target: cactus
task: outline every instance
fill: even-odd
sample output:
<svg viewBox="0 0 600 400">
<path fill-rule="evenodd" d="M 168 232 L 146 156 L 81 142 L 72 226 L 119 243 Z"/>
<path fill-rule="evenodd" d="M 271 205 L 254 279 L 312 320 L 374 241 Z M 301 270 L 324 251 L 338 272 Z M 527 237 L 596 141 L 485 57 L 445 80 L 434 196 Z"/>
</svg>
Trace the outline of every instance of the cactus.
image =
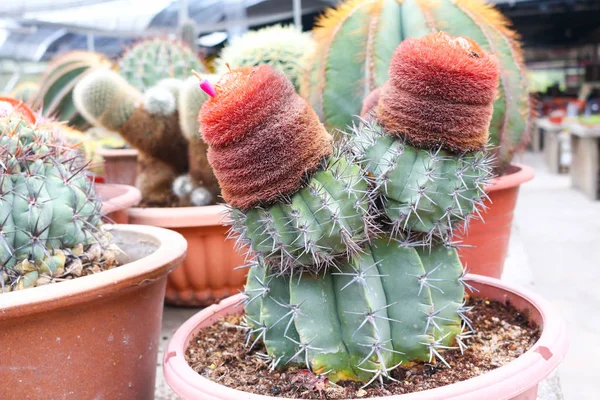
<svg viewBox="0 0 600 400">
<path fill-rule="evenodd" d="M 78 109 L 94 125 L 119 132 L 128 143 L 139 150 L 140 171 L 136 185 L 141 192 L 145 203 L 153 205 L 164 205 L 174 202 L 174 196 L 171 191 L 171 186 L 174 179 L 188 170 L 187 143 L 180 130 L 176 108 L 176 101 L 171 90 L 166 87 L 155 87 L 143 94 L 138 91 L 115 72 L 107 69 L 96 70 L 80 82 L 75 89 L 74 96 Z"/>
<path fill-rule="evenodd" d="M 462 332 L 461 324 L 468 309 L 463 302 L 465 287 L 462 279 L 464 272 L 455 249 L 437 245 L 430 249 L 405 247 L 385 236 L 372 241 L 363 252 L 348 261 L 342 262 L 334 272 L 325 272 L 316 276 L 305 273 L 295 277 L 276 275 L 260 259 L 252 264 L 245 289 L 246 322 L 251 327 L 249 340 L 262 340 L 274 366 L 298 365 L 305 366 L 315 374 L 325 374 L 334 382 L 341 380 L 355 380 L 367 382 L 389 376 L 389 371 L 399 364 L 420 361 L 432 361 L 435 357 L 445 363 L 440 351 L 449 347 Z"/>
<path fill-rule="evenodd" d="M 240 235 L 240 242 L 247 243 L 252 250 L 264 256 L 269 264 L 276 264 L 281 272 L 300 266 L 316 271 L 332 263 L 333 257 L 341 255 L 348 256 L 359 251 L 361 243 L 367 239 L 368 213 L 370 202 L 366 182 L 359 167 L 348 163 L 344 157 L 332 153 L 331 139 L 308 104 L 296 94 L 291 82 L 270 66 L 262 65 L 258 67 L 247 67 L 225 74 L 216 86 L 216 95 L 203 104 L 199 118 L 203 138 L 209 146 L 208 158 L 221 187 L 223 198 L 232 208 L 232 229 Z"/>
<path fill-rule="evenodd" d="M 101 203 L 95 196 L 93 184 L 88 178 L 85 166 L 70 148 L 53 136 L 52 131 L 43 125 L 29 125 L 25 120 L 13 116 L 0 119 L 0 163 L 4 169 L 0 185 L 0 213 L 2 246 L 0 246 L 0 281 L 2 292 L 24 289 L 52 282 L 66 276 L 78 276 L 85 273 L 86 265 L 99 258 L 104 258 L 102 264 L 107 267 L 115 266 L 114 254 L 102 249 L 111 241 L 101 226 Z"/>
<path fill-rule="evenodd" d="M 77 83 L 94 69 L 104 67 L 108 68 L 112 63 L 102 54 L 84 51 L 74 51 L 56 56 L 48 66 L 47 70 L 40 79 L 41 84 L 38 90 L 30 101 L 33 110 L 40 110 L 43 116 L 53 118 L 62 122 L 66 122 L 70 125 L 82 128 L 87 125 L 86 120 L 81 116 L 76 108 L 72 97 L 73 89 Z"/>
<path fill-rule="evenodd" d="M 303 33 L 292 25 L 287 26 L 275 25 L 253 31 L 249 31 L 240 37 L 233 39 L 231 43 L 223 49 L 220 57 L 216 62 L 216 69 L 219 74 L 224 74 L 231 68 L 251 67 L 266 64 L 272 66 L 275 70 L 284 74 L 293 84 L 298 91 L 301 77 L 308 66 L 308 56 L 313 50 L 315 45 L 314 41 L 307 33 Z"/>
<path fill-rule="evenodd" d="M 206 158 L 206 146 L 201 139 L 198 132 L 197 116 L 204 96 L 196 83 L 195 78 L 185 81 L 173 78 L 165 78 L 142 94 L 115 72 L 105 69 L 96 71 L 80 83 L 75 90 L 75 98 L 78 109 L 94 125 L 119 132 L 128 143 L 139 150 L 140 171 L 136 185 L 140 190 L 145 204 L 159 206 L 174 204 L 183 206 L 192 205 L 202 206 L 215 203 L 219 194 L 219 187 Z"/>
<path fill-rule="evenodd" d="M 390 78 L 382 87 L 376 113 L 353 130 L 347 142 L 337 142 L 335 152 L 329 148 L 329 137 L 315 115 L 293 92 L 291 83 L 267 66 L 235 70 L 222 76 L 211 99 L 203 104 L 199 118 L 211 163 L 230 207 L 233 232 L 249 243 L 252 257 L 243 301 L 249 345 L 262 341 L 273 369 L 297 364 L 334 381 L 382 382 L 397 365 L 423 361 L 444 363 L 443 350 L 456 346 L 464 350 L 463 340 L 472 329 L 464 301 L 465 289 L 471 289 L 453 244 L 432 234 L 426 243 L 416 236 L 422 235 L 421 223 L 437 224 L 438 215 L 456 199 L 446 191 L 466 183 L 470 190 L 458 189 L 458 204 L 472 205 L 488 172 L 484 155 L 498 75 L 497 61 L 470 40 L 441 33 L 403 41 L 393 55 L 389 69 Z M 390 210 L 402 202 L 412 204 L 411 196 L 423 196 L 413 219 L 404 215 L 402 224 L 389 224 Z M 469 218 L 469 209 L 452 212 L 460 220 Z"/>
<path fill-rule="evenodd" d="M 368 120 L 354 128 L 351 133 L 351 146 L 357 160 L 370 174 L 382 199 L 385 215 L 390 219 L 393 232 L 405 230 L 427 234 L 428 242 L 438 236 L 446 240 L 452 236 L 454 226 L 462 222 L 467 222 L 486 197 L 484 186 L 492 175 L 490 156 L 485 150 L 496 91 L 498 72 L 495 58 L 485 53 L 476 43 L 464 38 L 452 38 L 444 33 L 426 35 L 422 40 L 408 39 L 401 43 L 391 61 L 390 79 L 382 88 L 376 114 L 369 116 Z"/>
<path fill-rule="evenodd" d="M 515 32 L 509 28 L 509 22 L 495 9 L 484 0 L 348 0 L 335 9 L 330 9 L 319 19 L 313 32 L 317 43 L 317 49 L 301 82 L 301 92 L 309 101 L 327 127 L 333 129 L 345 129 L 360 112 L 363 99 L 387 80 L 387 67 L 396 46 L 408 37 L 418 37 L 441 30 L 453 36 L 465 36 L 479 43 L 483 49 L 497 55 L 501 68 L 498 84 L 498 97 L 494 103 L 494 112 L 490 127 L 490 144 L 496 148 L 496 173 L 501 174 L 509 164 L 515 152 L 524 148 L 529 140 L 529 119 L 531 110 L 521 49 Z"/>
<path fill-rule="evenodd" d="M 141 41 L 135 44 L 123 54 L 118 63 L 119 69 L 119 73 L 135 88 L 143 93 L 149 88 L 154 86 L 161 80 L 168 78 L 173 78 L 182 79 L 188 76 L 192 69 L 200 71 L 204 70 L 202 62 L 192 50 L 180 42 L 166 39 L 155 38 Z"/>
</svg>

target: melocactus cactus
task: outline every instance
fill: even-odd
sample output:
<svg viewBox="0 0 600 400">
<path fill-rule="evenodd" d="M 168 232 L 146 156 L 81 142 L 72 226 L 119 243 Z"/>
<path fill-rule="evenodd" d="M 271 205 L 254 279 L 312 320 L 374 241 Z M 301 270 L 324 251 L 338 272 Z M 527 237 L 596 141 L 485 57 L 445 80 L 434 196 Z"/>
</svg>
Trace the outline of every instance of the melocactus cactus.
<svg viewBox="0 0 600 400">
<path fill-rule="evenodd" d="M 399 45 L 391 61 L 389 72 L 390 79 L 382 88 L 375 115 L 369 115 L 364 123 L 354 127 L 351 137 L 352 146 L 357 158 L 373 179 L 381 197 L 385 213 L 390 220 L 395 231 L 406 230 L 424 233 L 431 239 L 435 236 L 447 238 L 457 223 L 467 221 L 477 207 L 481 207 L 486 196 L 484 187 L 491 174 L 490 159 L 485 150 L 488 140 L 488 130 L 492 115 L 498 77 L 497 61 L 471 40 L 461 37 L 453 38 L 441 32 L 418 39 L 407 39 Z"/>
<path fill-rule="evenodd" d="M 472 328 L 467 314 L 470 309 L 464 302 L 465 288 L 470 288 L 456 250 L 450 243 L 434 237 L 428 243 L 412 240 L 421 233 L 418 224 L 407 223 L 390 226 L 385 219 L 378 219 L 378 235 L 360 243 L 360 249 L 342 257 L 335 253 L 330 263 L 333 267 L 310 274 L 297 263 L 282 271 L 259 253 L 251 266 L 245 291 L 245 320 L 249 329 L 248 343 L 263 342 L 273 367 L 301 365 L 332 380 L 383 381 L 398 364 L 423 361 L 444 363 L 443 350 L 453 346 L 464 347 L 462 340 Z M 479 168 L 487 174 L 486 166 L 469 163 L 464 156 L 484 151 L 497 75 L 497 65 L 491 57 L 465 38 L 451 38 L 443 33 L 405 42 L 396 49 L 390 69 L 390 81 L 383 86 L 377 114 L 356 128 L 348 147 L 355 154 L 346 161 L 349 169 L 357 160 L 372 178 L 367 193 L 381 196 L 380 213 L 387 214 L 390 207 L 391 187 L 430 185 L 421 195 L 417 189 L 412 197 L 422 196 L 423 205 L 454 198 L 446 189 L 469 181 L 471 173 Z M 201 124 L 205 133 L 209 124 L 215 129 L 214 136 L 228 141 L 229 123 L 218 124 L 226 113 L 204 120 L 203 113 L 211 111 L 205 105 L 201 114 Z M 446 124 L 449 128 L 460 124 L 463 118 L 477 124 L 465 131 L 435 129 Z M 313 208 L 305 207 L 306 213 L 316 224 L 315 231 L 327 223 Z M 249 231 L 273 236 L 272 224 L 265 227 L 251 225 Z M 226 167 L 246 171 L 251 164 L 232 159 Z M 263 131 L 257 143 L 269 142 L 280 130 Z M 244 88 L 260 80 L 253 77 L 248 80 L 237 80 L 234 86 Z M 383 185 L 376 177 L 391 167 L 393 171 Z M 276 106 L 267 121 L 282 117 Z M 318 206 L 302 193 L 301 204 Z M 471 202 L 471 192 L 460 189 L 459 193 Z M 255 175 L 239 173 L 240 178 L 252 179 Z M 438 115 L 429 122 L 432 106 Z M 250 138 L 257 129 L 243 130 Z M 465 209 L 459 215 L 468 219 L 469 211 Z M 264 109 L 252 106 L 244 112 Z M 359 217 L 366 221 L 370 213 L 364 213 Z M 282 156 L 277 154 L 271 163 L 276 163 Z M 259 221 L 273 221 L 264 215 Z M 438 163 L 430 171 L 426 166 Z M 248 93 L 261 94 L 249 88 Z M 299 114 L 288 107 L 292 115 Z M 287 217 L 285 210 L 279 216 Z"/>
<path fill-rule="evenodd" d="M 191 69 L 200 71 L 204 70 L 201 60 L 198 57 L 192 50 L 181 42 L 165 39 L 155 38 L 141 41 L 135 44 L 123 54 L 118 63 L 119 73 L 133 86 L 139 91 L 144 92 L 149 88 L 154 86 L 161 80 L 168 78 L 173 78 L 182 79 L 188 76 Z"/>
<path fill-rule="evenodd" d="M 283 271 L 299 265 L 317 270 L 322 266 L 330 264 L 335 256 L 353 254 L 367 237 L 365 223 L 370 201 L 366 192 L 367 184 L 359 167 L 351 164 L 343 157 L 333 154 L 332 140 L 306 101 L 297 95 L 291 82 L 270 66 L 262 65 L 232 71 L 224 75 L 216 86 L 216 94 L 202 106 L 199 118 L 203 138 L 209 146 L 208 158 L 221 187 L 223 199 L 232 207 L 233 229 L 250 248 Z"/>
<path fill-rule="evenodd" d="M 327 127 L 331 129 L 345 129 L 360 113 L 364 98 L 374 90 L 381 87 L 388 78 L 388 66 L 394 50 L 399 43 L 408 38 L 417 38 L 440 30 L 454 36 L 464 36 L 477 42 L 483 49 L 497 55 L 500 67 L 500 75 L 498 81 L 498 95 L 493 105 L 494 109 L 490 126 L 490 144 L 495 147 L 496 159 L 496 173 L 501 174 L 510 162 L 515 152 L 524 148 L 529 140 L 529 121 L 531 110 L 522 51 L 515 32 L 509 28 L 509 23 L 505 17 L 484 0 L 347 0 L 335 9 L 328 9 L 317 23 L 313 33 L 318 44 L 310 65 L 301 82 L 301 92 L 309 101 Z"/>
<path fill-rule="evenodd" d="M 298 91 L 301 77 L 308 66 L 308 57 L 314 49 L 315 44 L 313 39 L 307 33 L 303 33 L 293 25 L 286 26 L 274 25 L 254 31 L 249 31 L 238 38 L 233 39 L 231 43 L 225 47 L 216 63 L 217 72 L 224 75 L 230 68 L 235 69 L 243 67 L 253 67 L 262 64 L 269 65 L 279 72 L 283 73 L 293 84 Z"/>
<path fill-rule="evenodd" d="M 115 265 L 114 253 L 102 249 L 111 242 L 101 226 L 101 203 L 96 197 L 93 185 L 88 178 L 84 161 L 64 143 L 54 137 L 51 130 L 41 126 L 29 125 L 24 119 L 14 116 L 0 118 L 0 163 L 2 170 L 0 181 L 0 241 L 0 282 L 3 292 L 37 286 L 63 278 L 82 275 L 95 264 L 109 268 Z"/>
</svg>

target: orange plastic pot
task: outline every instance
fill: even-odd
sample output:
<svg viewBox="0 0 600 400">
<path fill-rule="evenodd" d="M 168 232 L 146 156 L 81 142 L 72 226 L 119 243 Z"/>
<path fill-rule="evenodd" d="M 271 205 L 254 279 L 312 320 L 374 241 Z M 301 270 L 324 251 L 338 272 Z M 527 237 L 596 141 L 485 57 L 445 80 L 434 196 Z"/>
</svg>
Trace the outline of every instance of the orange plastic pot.
<svg viewBox="0 0 600 400">
<path fill-rule="evenodd" d="M 133 186 L 116 184 L 95 184 L 96 192 L 102 203 L 102 211 L 105 216 L 105 219 L 109 222 L 119 224 L 126 224 L 128 221 L 128 215 L 127 210 L 131 207 L 138 205 L 141 200 L 141 194 L 139 190 Z"/>
<path fill-rule="evenodd" d="M 486 189 L 489 199 L 486 203 L 487 211 L 481 211 L 482 219 L 473 219 L 469 224 L 468 234 L 455 238 L 456 241 L 461 241 L 466 246 L 459 249 L 460 260 L 468 268 L 471 273 L 497 278 L 501 277 L 508 250 L 513 218 L 520 185 L 534 178 L 534 170 L 526 165 L 518 164 L 511 164 L 508 169 L 508 174 L 495 178 Z"/>
<path fill-rule="evenodd" d="M 0 345 L 2 357 L 0 368 L 0 399 L 126 399 L 149 400 L 154 398 L 157 356 L 159 348 L 166 275 L 182 261 L 186 247 L 185 240 L 175 232 L 148 226 L 121 225 L 112 227 L 111 231 L 123 251 L 120 267 L 107 271 L 62 282 L 24 290 L 0 294 Z"/>
<path fill-rule="evenodd" d="M 138 174 L 138 163 L 137 165 L 138 150 L 134 149 L 99 149 L 97 153 L 103 157 L 104 163 L 105 179 L 106 183 L 121 184 L 135 186 L 135 182 Z"/>
<path fill-rule="evenodd" d="M 149 225 L 172 229 L 183 235 L 188 242 L 188 249 L 187 256 L 181 266 L 171 273 L 168 277 L 165 299 L 168 304 L 183 306 L 207 306 L 236 293 L 244 287 L 247 270 L 238 268 L 244 265 L 244 252 L 235 251 L 235 241 L 227 239 L 228 227 L 223 224 L 225 206 L 207 206 L 202 207 L 156 208 L 133 208 L 129 210 L 129 221 L 133 224 Z"/>
</svg>

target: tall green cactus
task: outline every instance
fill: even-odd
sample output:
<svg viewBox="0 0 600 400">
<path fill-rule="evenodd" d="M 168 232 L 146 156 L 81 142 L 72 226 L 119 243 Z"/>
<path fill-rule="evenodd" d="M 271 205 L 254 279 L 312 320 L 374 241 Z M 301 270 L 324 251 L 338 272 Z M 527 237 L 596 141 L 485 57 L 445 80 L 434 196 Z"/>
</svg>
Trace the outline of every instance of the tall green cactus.
<svg viewBox="0 0 600 400">
<path fill-rule="evenodd" d="M 455 250 L 439 244 L 431 249 L 404 247 L 389 237 L 383 237 L 373 241 L 362 253 L 334 269 L 316 276 L 305 273 L 295 277 L 276 275 L 259 260 L 250 270 L 246 288 L 246 321 L 251 327 L 249 340 L 262 339 L 274 366 L 303 365 L 318 374 L 326 374 L 332 381 L 345 380 L 368 381 L 386 376 L 397 364 L 418 361 L 432 361 L 435 357 L 443 361 L 440 352 L 449 346 L 461 332 L 462 316 L 469 310 L 463 303 L 464 292 L 463 269 Z"/>
<path fill-rule="evenodd" d="M 309 55 L 314 50 L 315 42 L 307 33 L 303 33 L 292 25 L 287 26 L 275 25 L 254 31 L 250 31 L 235 39 L 223 49 L 220 58 L 216 60 L 216 69 L 219 74 L 224 74 L 231 68 L 250 67 L 265 64 L 272 66 L 275 70 L 283 73 L 287 78 L 291 80 L 297 90 L 299 90 L 300 81 L 304 71 L 308 68 Z"/>
<path fill-rule="evenodd" d="M 268 66 L 231 71 L 218 82 L 214 96 L 203 104 L 199 119 L 209 150 L 209 157 L 229 205 L 234 234 L 251 247 L 253 257 L 243 300 L 249 343 L 263 342 L 273 369 L 297 364 L 334 381 L 351 380 L 369 383 L 391 377 L 390 373 L 397 365 L 424 361 L 445 363 L 442 350 L 457 346 L 463 350 L 464 331 L 471 329 L 464 300 L 466 284 L 464 271 L 455 248 L 444 231 L 469 218 L 489 171 L 484 154 L 496 91 L 498 72 L 496 60 L 471 40 L 434 33 L 420 39 L 407 39 L 396 50 L 389 66 L 389 80 L 383 85 L 377 111 L 350 132 L 347 143 L 338 143 L 333 155 L 321 142 L 326 137 L 313 112 L 306 112 L 306 102 L 293 92 L 291 85 Z M 303 179 L 297 180 L 297 164 L 327 158 L 328 163 L 304 169 Z"/>
<path fill-rule="evenodd" d="M 143 93 L 149 88 L 155 86 L 161 79 L 172 78 L 182 79 L 189 76 L 191 70 L 204 71 L 204 67 L 198 56 L 188 47 L 181 42 L 165 39 L 156 38 L 143 40 L 135 44 L 122 55 L 118 63 L 119 73 L 133 86 Z"/>
<path fill-rule="evenodd" d="M 101 202 L 97 199 L 93 185 L 88 178 L 85 163 L 63 143 L 57 140 L 52 133 L 52 128 L 43 126 L 31 126 L 18 117 L 0 118 L 0 163 L 4 171 L 0 180 L 0 225 L 2 246 L 0 246 L 0 281 L 2 292 L 38 286 L 69 273 L 78 267 L 74 260 L 84 259 L 90 254 L 85 254 L 92 245 L 104 246 L 108 239 L 102 228 L 101 217 Z"/>
<path fill-rule="evenodd" d="M 301 92 L 309 101 L 327 127 L 333 129 L 344 129 L 353 122 L 360 113 L 363 99 L 387 80 L 387 67 L 394 50 L 399 43 L 407 38 L 424 36 L 431 32 L 444 31 L 451 35 L 468 37 L 479 43 L 485 50 L 497 55 L 500 62 L 501 72 L 498 82 L 498 97 L 494 103 L 494 112 L 490 127 L 490 144 L 496 148 L 497 158 L 496 173 L 501 174 L 510 162 L 515 152 L 525 147 L 529 140 L 529 121 L 531 109 L 521 49 L 515 32 L 510 29 L 507 19 L 484 0 L 348 0 L 335 9 L 328 9 L 319 21 L 313 33 L 317 42 L 317 49 L 312 58 L 311 66 L 306 72 L 302 81 Z"/>
<path fill-rule="evenodd" d="M 41 110 L 41 114 L 46 117 L 50 117 L 62 122 L 66 122 L 70 125 L 80 127 L 87 125 L 87 121 L 81 116 L 75 106 L 73 99 L 73 89 L 78 82 L 93 70 L 97 68 L 109 68 L 112 63 L 103 55 L 98 53 L 83 51 L 72 51 L 58 56 L 53 59 L 40 79 L 40 86 L 34 96 L 28 100 L 34 110 Z"/>
</svg>

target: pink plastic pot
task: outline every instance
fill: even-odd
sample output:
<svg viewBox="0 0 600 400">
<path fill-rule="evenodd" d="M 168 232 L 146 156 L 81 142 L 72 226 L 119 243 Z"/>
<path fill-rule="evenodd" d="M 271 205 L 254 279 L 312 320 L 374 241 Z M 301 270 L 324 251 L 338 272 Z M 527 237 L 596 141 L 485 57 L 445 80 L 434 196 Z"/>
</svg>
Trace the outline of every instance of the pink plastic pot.
<svg viewBox="0 0 600 400">
<path fill-rule="evenodd" d="M 510 303 L 542 327 L 542 335 L 536 344 L 522 356 L 495 370 L 465 381 L 430 390 L 403 395 L 381 397 L 382 399 L 413 400 L 438 400 L 459 399 L 463 400 L 502 399 L 535 400 L 539 383 L 555 369 L 566 353 L 567 347 L 567 336 L 566 327 L 562 319 L 550 304 L 534 293 L 508 285 L 496 279 L 477 275 L 468 275 L 471 284 L 479 290 L 477 296 Z M 184 356 L 189 344 L 199 329 L 210 325 L 223 316 L 241 312 L 243 307 L 239 305 L 242 295 L 235 295 L 201 311 L 184 323 L 177 331 L 169 343 L 164 356 L 164 375 L 171 388 L 184 399 L 223 400 L 271 400 L 275 397 L 252 394 L 225 387 L 200 376 L 186 362 Z"/>
<path fill-rule="evenodd" d="M 141 200 L 141 194 L 139 190 L 133 186 L 117 184 L 96 184 L 96 192 L 102 203 L 102 211 L 109 222 L 117 224 L 124 224 L 128 223 L 128 215 L 127 210 L 132 207 L 136 206 Z"/>
</svg>

